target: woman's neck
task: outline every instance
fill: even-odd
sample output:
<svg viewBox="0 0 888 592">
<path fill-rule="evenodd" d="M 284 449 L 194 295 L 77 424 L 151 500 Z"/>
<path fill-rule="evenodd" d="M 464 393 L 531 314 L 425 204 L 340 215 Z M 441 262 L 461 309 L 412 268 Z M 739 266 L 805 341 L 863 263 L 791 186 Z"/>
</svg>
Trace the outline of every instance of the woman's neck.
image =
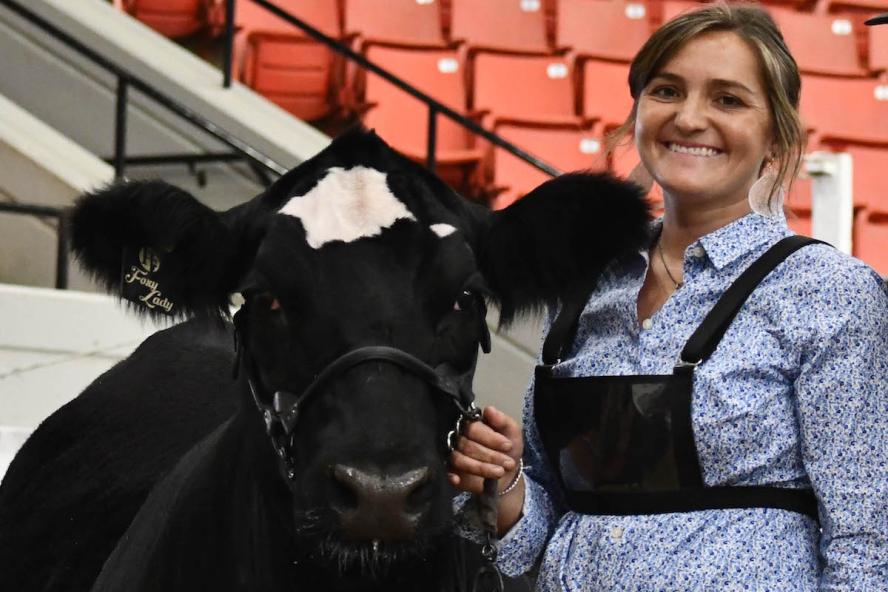
<svg viewBox="0 0 888 592">
<path fill-rule="evenodd" d="M 700 238 L 748 214 L 751 210 L 747 200 L 725 204 L 703 204 L 699 203 L 683 204 L 667 195 L 665 199 L 665 209 L 662 230 L 659 240 L 660 247 L 671 259 L 682 260 L 687 247 Z"/>
</svg>

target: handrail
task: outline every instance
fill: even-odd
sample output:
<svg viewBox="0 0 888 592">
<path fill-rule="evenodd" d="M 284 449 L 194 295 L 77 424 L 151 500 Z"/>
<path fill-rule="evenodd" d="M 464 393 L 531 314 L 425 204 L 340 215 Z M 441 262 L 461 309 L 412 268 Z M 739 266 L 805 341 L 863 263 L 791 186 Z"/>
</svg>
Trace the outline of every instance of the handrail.
<svg viewBox="0 0 888 592">
<path fill-rule="evenodd" d="M 0 0 L 2 4 L 29 22 L 37 26 L 104 69 L 116 75 L 117 83 L 115 111 L 116 115 L 115 132 L 115 150 L 113 160 L 116 178 L 122 178 L 128 160 L 126 156 L 126 121 L 129 87 L 133 87 L 163 107 L 227 145 L 256 168 L 283 176 L 287 168 L 188 107 L 168 96 L 130 71 L 100 54 L 26 7 L 17 0 Z"/>
<path fill-rule="evenodd" d="M 249 0 L 282 19 L 299 28 L 315 39 L 364 68 L 373 72 L 424 103 L 429 107 L 429 119 L 427 143 L 427 166 L 431 171 L 435 171 L 436 115 L 440 113 L 477 135 L 482 137 L 551 176 L 558 176 L 561 171 L 537 157 L 484 128 L 472 120 L 460 114 L 391 73 L 368 60 L 363 56 L 328 36 L 304 21 L 267 0 Z M 224 69 L 224 87 L 230 86 L 232 61 L 234 27 L 235 0 L 226 0 L 225 52 Z"/>
<path fill-rule="evenodd" d="M 70 239 L 68 223 L 68 211 L 65 209 L 41 205 L 4 202 L 0 202 L 0 212 L 12 214 L 30 215 L 40 218 L 54 218 L 58 221 L 57 230 L 57 243 L 55 285 L 56 289 L 66 289 L 68 285 L 69 272 L 68 259 L 68 253 L 70 249 Z"/>
</svg>

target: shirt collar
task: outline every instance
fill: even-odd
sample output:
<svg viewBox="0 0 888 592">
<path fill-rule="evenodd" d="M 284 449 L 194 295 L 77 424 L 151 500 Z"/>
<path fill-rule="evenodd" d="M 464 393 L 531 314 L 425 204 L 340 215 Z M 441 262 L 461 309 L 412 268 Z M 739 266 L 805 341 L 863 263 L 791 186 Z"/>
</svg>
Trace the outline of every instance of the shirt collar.
<svg viewBox="0 0 888 592">
<path fill-rule="evenodd" d="M 715 268 L 720 270 L 742 256 L 754 251 L 763 245 L 772 243 L 786 235 L 788 227 L 784 216 L 767 217 L 754 213 L 750 213 L 704 236 L 690 244 L 685 253 L 685 260 L 694 249 L 701 247 Z M 662 228 L 662 217 L 651 221 L 651 236 L 658 237 Z M 647 249 L 642 249 L 639 254 L 647 264 Z"/>
<path fill-rule="evenodd" d="M 702 237 L 690 245 L 689 249 L 698 246 L 702 246 L 713 265 L 720 270 L 742 256 L 755 251 L 765 244 L 770 244 L 786 235 L 787 229 L 786 219 L 782 216 L 767 217 L 754 213 L 750 213 Z"/>
</svg>

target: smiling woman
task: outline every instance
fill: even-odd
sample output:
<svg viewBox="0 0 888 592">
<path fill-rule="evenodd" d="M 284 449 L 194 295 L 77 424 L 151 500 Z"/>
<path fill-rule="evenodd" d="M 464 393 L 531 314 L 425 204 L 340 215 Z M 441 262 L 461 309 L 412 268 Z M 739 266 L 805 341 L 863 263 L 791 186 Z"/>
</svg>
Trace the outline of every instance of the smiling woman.
<svg viewBox="0 0 888 592">
<path fill-rule="evenodd" d="M 652 35 L 632 63 L 628 80 L 635 105 L 612 144 L 632 133 L 644 170 L 663 188 L 665 215 L 652 223 L 652 242 L 646 248 L 611 264 L 601 278 L 570 291 L 550 317 L 550 327 L 525 405 L 523 434 L 513 419 L 488 408 L 487 423 L 470 425 L 453 456 L 451 482 L 467 491 L 478 491 L 480 477 L 500 477 L 499 527 L 504 536 L 498 560 L 506 574 L 524 573 L 540 560 L 538 589 L 548 590 L 766 590 L 771 591 L 888 590 L 888 339 L 888 294 L 878 275 L 861 262 L 788 230 L 782 209 L 782 191 L 796 175 L 804 147 L 804 129 L 798 115 L 801 77 L 773 20 L 761 8 L 720 3 L 678 16 Z"/>
</svg>

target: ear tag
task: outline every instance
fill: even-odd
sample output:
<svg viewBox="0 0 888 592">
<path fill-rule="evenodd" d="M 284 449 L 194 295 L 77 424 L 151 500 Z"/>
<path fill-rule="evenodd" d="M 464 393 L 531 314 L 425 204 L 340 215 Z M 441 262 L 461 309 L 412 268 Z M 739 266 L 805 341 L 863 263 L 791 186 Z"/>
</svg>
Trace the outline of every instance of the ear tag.
<svg viewBox="0 0 888 592">
<path fill-rule="evenodd" d="M 165 314 L 176 314 L 176 304 L 173 296 L 169 292 L 168 287 L 171 283 L 160 255 L 149 247 L 135 249 L 126 247 L 123 253 L 121 276 L 121 296 L 128 301 L 138 304 L 154 312 Z"/>
<path fill-rule="evenodd" d="M 297 395 L 284 391 L 278 391 L 274 393 L 273 402 L 273 406 L 275 411 L 278 415 L 286 435 L 290 435 L 294 428 L 298 418 L 299 404 L 300 399 Z"/>
</svg>

